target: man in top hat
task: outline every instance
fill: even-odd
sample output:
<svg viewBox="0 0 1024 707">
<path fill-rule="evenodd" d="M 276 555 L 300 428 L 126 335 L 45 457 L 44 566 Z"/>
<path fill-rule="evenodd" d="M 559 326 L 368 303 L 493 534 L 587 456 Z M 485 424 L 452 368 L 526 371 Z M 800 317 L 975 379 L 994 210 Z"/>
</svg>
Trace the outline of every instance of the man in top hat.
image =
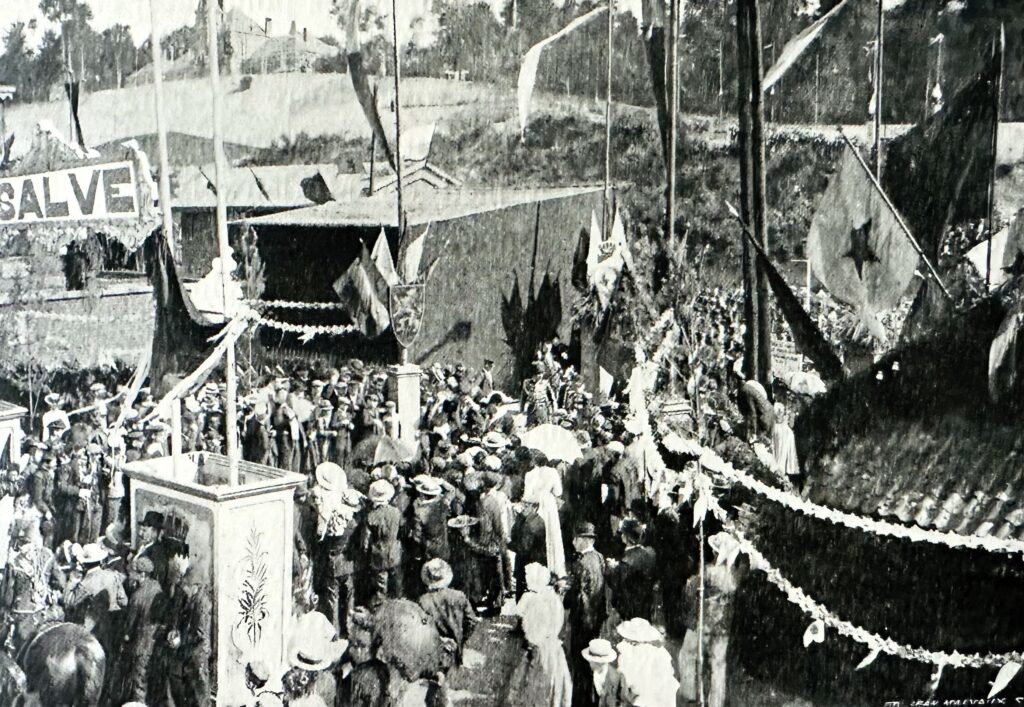
<svg viewBox="0 0 1024 707">
<path fill-rule="evenodd" d="M 581 681 L 574 680 L 573 703 L 582 707 L 625 707 L 634 704 L 622 683 L 621 676 L 614 664 L 618 654 L 611 642 L 601 638 L 593 638 L 580 653 L 589 669 L 589 675 L 584 674 Z"/>
<path fill-rule="evenodd" d="M 115 623 L 119 613 L 127 606 L 128 600 L 123 584 L 123 577 L 115 571 L 104 566 L 104 562 L 109 556 L 109 551 L 100 543 L 90 543 L 83 546 L 77 559 L 84 573 L 70 580 L 64 592 L 64 605 L 68 620 L 81 624 L 91 631 L 108 655 L 112 655 Z"/>
<path fill-rule="evenodd" d="M 138 537 L 139 545 L 132 557 L 132 561 L 144 558 L 149 560 L 152 564 L 153 568 L 150 573 L 162 586 L 166 586 L 167 572 L 167 549 L 161 541 L 161 536 L 165 519 L 163 514 L 149 509 L 145 514 L 143 519 L 138 528 Z"/>
<path fill-rule="evenodd" d="M 640 522 L 634 519 L 624 520 L 620 531 L 625 550 L 620 561 L 608 560 L 608 581 L 611 592 L 611 604 L 623 618 L 640 618 L 652 620 L 655 598 L 654 586 L 657 579 L 657 560 L 655 552 L 643 544 L 644 527 Z"/>
<path fill-rule="evenodd" d="M 212 598 L 209 586 L 198 581 L 190 559 L 188 542 L 188 524 L 182 518 L 172 517 L 165 520 L 165 540 L 168 555 L 167 586 L 160 607 L 154 611 L 161 622 L 154 647 L 154 694 L 165 695 L 169 689 L 174 705 L 209 706 L 210 688 L 210 663 L 212 647 Z"/>
<path fill-rule="evenodd" d="M 580 655 L 591 639 L 599 635 L 607 617 L 606 572 L 604 557 L 594 549 L 596 531 L 593 523 L 583 521 L 577 525 L 573 541 L 575 556 L 570 568 L 569 583 L 566 599 L 566 607 L 569 611 L 569 647 L 570 663 L 574 684 L 584 684 L 590 670 L 588 664 L 580 659 Z M 574 700 L 578 704 L 585 704 L 584 699 Z M 580 699 L 585 693 L 581 689 Z"/>
<path fill-rule="evenodd" d="M 395 494 L 394 484 L 386 479 L 378 479 L 370 484 L 368 496 L 372 506 L 366 517 L 363 547 L 367 555 L 371 594 L 369 605 L 378 608 L 386 598 L 399 596 L 401 590 L 399 586 L 400 568 L 402 557 L 399 531 L 401 524 L 401 513 L 390 503 Z"/>
<path fill-rule="evenodd" d="M 454 665 L 462 665 L 463 647 L 480 621 L 470 602 L 464 593 L 450 587 L 453 577 L 452 569 L 446 561 L 436 558 L 425 562 L 421 571 L 421 579 L 426 590 L 419 598 L 418 603 L 434 622 L 442 639 L 447 656 L 443 663 L 446 669 Z"/>
</svg>

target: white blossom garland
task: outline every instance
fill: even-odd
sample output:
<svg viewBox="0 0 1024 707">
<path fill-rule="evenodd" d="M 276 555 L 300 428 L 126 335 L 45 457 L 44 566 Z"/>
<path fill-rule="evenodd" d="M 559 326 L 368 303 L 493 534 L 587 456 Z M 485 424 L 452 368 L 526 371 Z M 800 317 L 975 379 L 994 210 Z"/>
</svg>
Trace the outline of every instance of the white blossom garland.
<svg viewBox="0 0 1024 707">
<path fill-rule="evenodd" d="M 345 335 L 359 331 L 358 327 L 351 325 L 305 325 L 282 322 L 264 317 L 258 317 L 257 326 L 265 326 L 279 331 L 301 335 L 304 340 L 308 341 L 317 336 L 323 335 L 338 336 Z"/>
<path fill-rule="evenodd" d="M 876 520 L 848 513 L 813 503 L 793 493 L 778 489 L 759 481 L 725 461 L 711 450 L 701 446 L 700 463 L 706 468 L 716 472 L 758 494 L 793 511 L 821 520 L 881 536 L 888 536 L 918 542 L 925 542 L 957 549 L 978 549 L 996 553 L 1024 553 L 1024 542 L 1012 539 L 1002 539 L 989 536 L 963 535 L 958 533 L 911 527 L 889 522 Z"/>
<path fill-rule="evenodd" d="M 710 483 L 698 484 L 701 489 L 698 505 L 710 511 L 725 527 L 727 532 L 735 538 L 741 550 L 751 558 L 751 568 L 765 573 L 768 580 L 785 595 L 787 599 L 815 621 L 835 630 L 839 634 L 866 646 L 872 651 L 857 668 L 867 667 L 879 653 L 942 667 L 967 668 L 1001 667 L 1013 663 L 1017 664 L 1024 663 L 1024 655 L 1018 652 L 999 654 L 964 654 L 957 651 L 949 652 L 935 651 L 903 644 L 871 632 L 840 618 L 782 575 L 733 524 L 713 493 L 705 490 L 712 488 Z"/>
<path fill-rule="evenodd" d="M 250 300 L 247 302 L 250 306 L 257 307 L 279 309 L 308 310 L 341 310 L 345 309 L 344 304 L 333 302 L 313 302 L 278 300 Z"/>
</svg>

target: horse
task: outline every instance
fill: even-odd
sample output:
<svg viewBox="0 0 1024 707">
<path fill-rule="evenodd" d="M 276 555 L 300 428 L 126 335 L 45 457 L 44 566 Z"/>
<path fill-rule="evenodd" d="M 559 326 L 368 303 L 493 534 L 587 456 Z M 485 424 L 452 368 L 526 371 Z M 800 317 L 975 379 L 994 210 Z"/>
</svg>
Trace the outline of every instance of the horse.
<svg viewBox="0 0 1024 707">
<path fill-rule="evenodd" d="M 55 622 L 43 626 L 20 650 L 17 660 L 0 651 L 0 703 L 17 707 L 99 707 L 103 687 L 106 664 L 106 657 L 100 644 L 86 628 L 75 623 Z"/>
</svg>

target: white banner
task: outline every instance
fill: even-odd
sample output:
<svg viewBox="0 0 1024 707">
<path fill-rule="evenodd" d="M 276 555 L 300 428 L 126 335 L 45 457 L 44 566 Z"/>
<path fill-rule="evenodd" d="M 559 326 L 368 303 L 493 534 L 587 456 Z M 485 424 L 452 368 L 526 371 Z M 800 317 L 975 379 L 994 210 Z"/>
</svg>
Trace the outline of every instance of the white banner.
<svg viewBox="0 0 1024 707">
<path fill-rule="evenodd" d="M 55 171 L 40 174 L 0 179 L 0 225 L 12 225 L 51 222 L 82 221 L 139 218 L 139 212 L 135 168 L 131 162 L 116 162 Z"/>
</svg>

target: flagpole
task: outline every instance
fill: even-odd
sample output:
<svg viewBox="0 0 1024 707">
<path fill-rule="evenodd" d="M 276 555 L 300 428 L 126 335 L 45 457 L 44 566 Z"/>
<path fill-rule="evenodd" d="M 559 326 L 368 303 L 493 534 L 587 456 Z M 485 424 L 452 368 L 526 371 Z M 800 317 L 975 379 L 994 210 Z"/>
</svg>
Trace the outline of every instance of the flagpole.
<svg viewBox="0 0 1024 707">
<path fill-rule="evenodd" d="M 838 130 L 860 165 L 869 178 L 874 187 L 892 213 L 895 219 L 908 238 L 914 249 L 924 261 L 929 271 L 948 299 L 952 301 L 952 297 L 932 264 L 913 235 L 875 176 L 851 140 L 839 125 Z"/>
<path fill-rule="evenodd" d="M 740 191 L 742 215 L 741 220 L 746 223 L 751 223 L 752 202 L 751 165 L 751 83 L 750 60 L 751 47 L 750 36 L 750 20 L 745 3 L 749 0 L 738 0 L 736 8 L 737 50 L 738 141 L 740 165 Z M 744 294 L 744 375 L 746 379 L 759 379 L 758 330 L 758 292 L 755 286 L 756 276 L 756 258 L 748 238 L 741 238 Z"/>
<path fill-rule="evenodd" d="M 169 172 L 169 161 L 164 100 L 162 88 L 162 54 L 158 24 L 158 15 L 156 11 L 156 0 L 149 0 L 151 27 L 151 46 L 154 76 L 155 105 L 158 140 L 158 155 L 160 167 L 159 178 L 159 194 L 164 235 L 173 256 L 177 256 L 173 226 Z"/>
<path fill-rule="evenodd" d="M 605 129 L 605 162 L 603 208 L 602 235 L 605 240 L 609 239 L 610 220 L 609 207 L 611 183 L 611 142 L 612 108 L 613 48 L 614 0 L 608 0 L 607 45 L 607 55 L 606 78 L 607 78 L 605 116 L 606 120 Z"/>
<path fill-rule="evenodd" d="M 874 136 L 875 140 L 874 149 L 875 171 L 877 177 L 881 179 L 882 159 L 882 104 L 883 82 L 884 22 L 883 0 L 878 0 L 877 15 L 877 24 L 875 66 L 875 97 Z"/>
<path fill-rule="evenodd" d="M 396 177 L 398 241 L 400 245 L 404 237 L 403 233 L 405 220 L 403 197 L 403 172 L 402 155 L 400 142 L 401 138 L 400 61 L 398 34 L 397 0 L 392 0 L 394 81 L 395 139 L 395 157 Z M 395 336 L 399 351 L 399 365 L 405 365 L 408 361 L 408 350 L 399 340 L 396 332 Z M 390 311 L 390 292 L 389 294 L 389 311 L 392 317 L 393 328 L 394 313 Z"/>
<path fill-rule="evenodd" d="M 752 199 L 754 223 L 761 247 L 767 252 L 766 156 L 764 126 L 765 122 L 763 97 L 762 34 L 758 0 L 748 0 L 751 85 L 751 111 Z M 769 308 L 767 278 L 763 268 L 755 265 L 756 278 L 758 317 L 758 330 L 759 380 L 767 389 L 771 382 L 771 312 Z"/>
<path fill-rule="evenodd" d="M 223 305 L 226 322 L 230 321 L 228 314 L 228 289 L 230 278 L 229 266 L 233 261 L 228 234 L 226 199 L 227 170 L 223 134 L 223 97 L 221 92 L 218 48 L 219 38 L 219 4 L 217 0 L 207 0 L 208 59 L 210 75 L 213 123 L 213 145 L 215 165 L 215 177 L 219 187 L 216 191 L 216 225 L 222 273 L 221 277 Z M 226 389 L 225 398 L 225 425 L 226 449 L 229 465 L 229 485 L 238 486 L 237 419 L 236 408 L 237 388 L 234 344 L 226 347 L 225 356 Z"/>
<path fill-rule="evenodd" d="M 995 121 L 992 137 L 991 149 L 992 165 L 988 193 L 987 215 L 988 233 L 986 248 L 986 291 L 991 283 L 992 257 L 992 239 L 994 235 L 995 189 L 998 147 L 998 133 L 1003 91 L 1004 54 L 1005 50 L 1005 26 L 1001 24 L 998 46 L 993 48 L 998 55 L 996 102 L 994 109 Z"/>
<path fill-rule="evenodd" d="M 667 53 L 669 65 L 667 75 L 668 93 L 667 102 L 669 113 L 669 130 L 667 170 L 666 213 L 666 239 L 670 244 L 675 234 L 676 209 L 677 134 L 678 130 L 678 46 L 679 8 L 681 0 L 670 0 L 669 32 L 666 36 L 671 42 Z"/>
</svg>

